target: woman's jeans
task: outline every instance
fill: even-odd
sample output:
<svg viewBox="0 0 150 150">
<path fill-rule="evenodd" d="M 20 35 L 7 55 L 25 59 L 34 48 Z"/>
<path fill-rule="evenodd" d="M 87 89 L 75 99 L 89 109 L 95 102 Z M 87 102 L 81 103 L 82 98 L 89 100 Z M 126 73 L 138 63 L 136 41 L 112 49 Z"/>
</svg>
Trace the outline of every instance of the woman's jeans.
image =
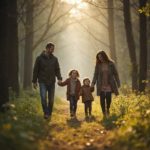
<svg viewBox="0 0 150 150">
<path fill-rule="evenodd" d="M 40 90 L 41 102 L 44 114 L 51 116 L 52 114 L 53 105 L 54 101 L 55 84 L 55 83 L 48 84 L 48 85 L 44 83 L 39 83 Z M 48 101 L 47 98 L 47 93 L 48 95 Z"/>
<path fill-rule="evenodd" d="M 70 115 L 75 115 L 76 113 L 77 107 L 77 103 L 78 99 L 77 101 L 76 96 L 70 96 L 70 100 L 69 98 L 70 104 Z"/>
<path fill-rule="evenodd" d="M 100 102 L 102 110 L 102 111 L 104 115 L 109 114 L 109 111 L 111 103 L 111 96 L 112 92 L 106 92 L 102 91 L 100 94 Z"/>
</svg>

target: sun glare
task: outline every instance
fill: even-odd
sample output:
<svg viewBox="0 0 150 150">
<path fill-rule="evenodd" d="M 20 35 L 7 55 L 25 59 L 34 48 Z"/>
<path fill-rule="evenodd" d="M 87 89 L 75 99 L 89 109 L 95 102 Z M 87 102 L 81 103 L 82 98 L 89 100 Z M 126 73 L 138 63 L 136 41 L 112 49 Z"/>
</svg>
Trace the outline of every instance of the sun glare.
<svg viewBox="0 0 150 150">
<path fill-rule="evenodd" d="M 76 17 L 80 18 L 82 15 L 83 14 L 79 11 L 82 10 L 87 9 L 88 6 L 87 3 L 86 3 L 81 0 L 61 0 L 64 2 L 71 5 L 75 5 L 75 7 L 70 11 L 71 17 Z"/>
<path fill-rule="evenodd" d="M 79 6 L 81 2 L 82 4 L 82 0 L 61 0 L 69 4 L 75 5 L 73 4 L 79 4 Z"/>
</svg>

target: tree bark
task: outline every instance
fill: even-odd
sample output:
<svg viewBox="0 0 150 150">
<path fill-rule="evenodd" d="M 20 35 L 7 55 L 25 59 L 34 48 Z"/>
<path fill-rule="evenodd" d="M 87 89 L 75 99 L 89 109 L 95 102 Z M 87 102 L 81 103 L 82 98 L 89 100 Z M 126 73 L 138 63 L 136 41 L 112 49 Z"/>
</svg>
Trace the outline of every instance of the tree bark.
<svg viewBox="0 0 150 150">
<path fill-rule="evenodd" d="M 115 40 L 114 25 L 114 9 L 107 9 L 108 11 L 108 30 L 109 40 L 110 54 L 112 59 L 117 63 L 116 51 Z M 114 4 L 113 0 L 107 0 L 108 8 L 114 8 Z"/>
<path fill-rule="evenodd" d="M 0 66 L 1 70 L 0 77 L 0 107 L 9 100 L 8 87 L 8 78 L 7 74 L 8 76 L 7 70 L 8 72 L 8 65 L 7 61 L 8 63 L 7 52 L 7 39 L 6 34 L 7 36 L 7 30 L 5 30 L 9 27 L 7 27 L 8 23 L 7 24 L 8 19 L 7 12 L 7 1 L 5 0 L 1 0 L 0 3 L 0 11 L 1 9 L 0 17 L 2 21 L 3 19 L 3 23 L 0 24 L 0 35 L 1 39 L 0 50 Z"/>
<path fill-rule="evenodd" d="M 145 82 L 147 78 L 147 53 L 148 55 L 147 50 L 147 21 L 146 17 L 142 12 L 142 15 L 141 13 L 139 17 L 140 23 L 140 56 L 139 71 L 139 91 L 141 91 L 141 92 L 145 90 L 146 82 Z M 147 0 L 139 0 L 140 8 L 146 5 Z"/>
<path fill-rule="evenodd" d="M 134 39 L 133 34 L 131 20 L 130 8 L 130 4 L 129 0 L 123 0 L 123 9 L 124 19 L 125 29 L 127 42 L 129 51 L 129 56 L 130 56 L 132 71 L 131 69 L 132 83 L 132 88 L 133 90 L 137 90 L 138 89 L 138 85 L 137 81 L 138 79 L 137 75 L 138 73 L 138 69 L 136 55 L 136 51 Z"/>
<path fill-rule="evenodd" d="M 150 38 L 148 38 L 148 48 L 147 46 L 148 50 L 148 56 L 147 54 L 148 58 L 148 66 L 147 71 L 148 69 L 147 76 L 149 77 L 147 77 L 149 81 L 148 86 L 149 88 L 150 86 Z M 148 25 L 147 23 L 148 27 L 147 29 L 148 29 L 147 37 L 150 37 L 150 16 L 147 21 Z"/>
<path fill-rule="evenodd" d="M 26 3 L 26 17 L 25 34 L 25 46 L 24 63 L 24 77 L 23 88 L 26 89 L 31 88 L 32 72 L 32 60 L 33 62 L 32 57 L 33 59 L 32 55 L 33 49 L 32 51 L 33 45 L 33 1 L 31 0 L 27 0 Z"/>
<path fill-rule="evenodd" d="M 19 87 L 18 80 L 18 48 L 17 23 L 17 14 L 16 16 L 17 8 L 17 0 L 14 0 L 12 3 L 12 0 L 1 0 L 0 3 L 0 11 L 1 9 L 0 18 L 1 18 L 3 22 L 0 25 L 0 35 L 1 39 L 0 50 L 0 66 L 1 70 L 0 77 L 0 107 L 5 103 L 9 101 L 9 87 L 13 87 L 11 88 L 16 92 L 18 92 Z"/>
<path fill-rule="evenodd" d="M 17 13 L 17 1 L 13 1 L 9 0 L 8 11 L 8 21 L 9 19 L 8 24 L 9 28 L 7 30 L 8 35 L 6 36 L 8 36 L 8 40 L 9 44 L 7 45 L 9 53 L 8 56 L 8 61 L 9 65 L 8 63 L 9 69 L 8 68 L 9 81 L 9 87 L 11 87 L 14 93 L 15 92 L 18 96 L 19 92 L 19 88 L 18 73 L 19 66 L 18 65 L 18 33 L 17 16 L 18 16 Z"/>
</svg>

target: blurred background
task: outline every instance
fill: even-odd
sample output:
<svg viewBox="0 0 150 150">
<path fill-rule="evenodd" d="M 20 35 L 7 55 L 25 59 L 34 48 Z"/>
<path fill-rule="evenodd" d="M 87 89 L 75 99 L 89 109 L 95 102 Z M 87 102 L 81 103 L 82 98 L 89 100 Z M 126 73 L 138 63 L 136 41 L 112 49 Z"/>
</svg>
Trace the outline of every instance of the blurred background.
<svg viewBox="0 0 150 150">
<path fill-rule="evenodd" d="M 54 55 L 58 58 L 60 65 L 62 75 L 65 80 L 68 76 L 68 72 L 72 69 L 77 69 L 80 74 L 80 80 L 82 81 L 84 77 L 89 77 L 91 80 L 93 76 L 97 52 L 103 50 L 114 60 L 119 73 L 122 86 L 128 86 L 135 90 L 143 91 L 149 86 L 150 72 L 150 31 L 149 0 L 94 0 L 17 0 L 13 1 L 2 1 L 1 10 L 1 17 L 3 17 L 3 22 L 1 30 L 3 34 L 0 35 L 3 37 L 1 49 L 5 50 L 1 54 L 2 66 L 7 66 L 2 69 L 3 73 L 1 79 L 4 79 L 1 85 L 6 84 L 6 80 L 8 82 L 8 86 L 18 93 L 20 89 L 31 89 L 32 83 L 31 84 L 33 67 L 36 57 L 44 50 L 47 43 L 51 42 L 55 44 L 55 50 Z M 65 88 L 56 87 L 56 94 L 65 97 Z"/>
</svg>

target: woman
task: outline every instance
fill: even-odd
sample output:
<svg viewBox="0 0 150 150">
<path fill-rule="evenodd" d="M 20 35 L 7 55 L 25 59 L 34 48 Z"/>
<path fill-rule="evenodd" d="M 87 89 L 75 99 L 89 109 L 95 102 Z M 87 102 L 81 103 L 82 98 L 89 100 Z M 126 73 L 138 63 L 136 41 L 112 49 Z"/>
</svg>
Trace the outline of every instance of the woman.
<svg viewBox="0 0 150 150">
<path fill-rule="evenodd" d="M 96 63 L 94 75 L 91 86 L 94 87 L 95 83 L 97 86 L 97 95 L 100 96 L 100 102 L 102 110 L 104 117 L 108 116 L 109 115 L 109 111 L 111 103 L 111 98 L 112 93 L 115 93 L 116 95 L 120 94 L 118 93 L 118 89 L 120 86 L 120 82 L 119 78 L 118 73 L 114 64 L 112 60 L 110 60 L 106 53 L 104 51 L 100 51 L 96 56 Z"/>
</svg>

